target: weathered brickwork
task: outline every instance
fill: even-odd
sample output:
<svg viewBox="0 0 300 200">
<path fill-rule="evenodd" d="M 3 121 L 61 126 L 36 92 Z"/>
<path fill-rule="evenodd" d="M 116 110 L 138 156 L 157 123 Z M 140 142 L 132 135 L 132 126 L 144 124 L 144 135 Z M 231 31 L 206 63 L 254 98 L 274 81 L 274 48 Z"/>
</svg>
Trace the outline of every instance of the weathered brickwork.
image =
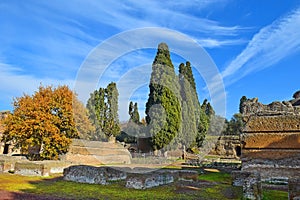
<svg viewBox="0 0 300 200">
<path fill-rule="evenodd" d="M 280 102 L 274 102 L 268 105 L 264 105 L 258 102 L 257 98 L 244 102 L 242 106 L 243 116 L 245 122 L 245 126 L 241 140 L 242 144 L 242 153 L 241 157 L 242 161 L 242 171 L 253 172 L 260 172 L 262 180 L 267 180 L 273 178 L 283 178 L 300 177 L 300 107 L 298 104 L 299 100 L 295 99 L 290 101 Z"/>
</svg>

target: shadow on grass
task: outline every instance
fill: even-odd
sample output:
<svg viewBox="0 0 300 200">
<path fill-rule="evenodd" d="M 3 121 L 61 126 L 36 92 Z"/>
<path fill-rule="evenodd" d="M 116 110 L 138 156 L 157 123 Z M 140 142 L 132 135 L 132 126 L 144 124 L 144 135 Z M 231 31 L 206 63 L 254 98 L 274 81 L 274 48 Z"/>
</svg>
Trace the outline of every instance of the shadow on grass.
<svg viewBox="0 0 300 200">
<path fill-rule="evenodd" d="M 146 199 L 179 199 L 223 199 L 242 199 L 242 187 L 233 187 L 231 177 L 228 173 L 220 172 L 213 172 L 203 171 L 199 169 L 198 181 L 179 181 L 166 185 L 143 190 L 130 189 L 125 187 L 126 183 L 125 181 L 119 181 L 106 185 L 101 185 L 77 183 L 63 180 L 62 175 L 44 178 L 40 177 L 31 177 L 8 174 L 0 174 L 0 199 L 9 199 L 58 200 L 81 199 L 129 199 L 137 199 L 141 200 Z M 274 199 L 275 196 L 280 199 L 288 193 L 272 190 L 268 190 L 264 191 L 265 199 Z"/>
<path fill-rule="evenodd" d="M 230 180 L 227 180 L 229 175 L 219 173 L 215 174 L 210 173 L 200 175 L 198 181 L 179 181 L 166 185 L 143 190 L 130 189 L 125 187 L 126 183 L 125 181 L 118 181 L 108 185 L 101 185 L 78 183 L 63 180 L 62 177 L 49 178 L 31 181 L 28 182 L 32 187 L 21 190 L 22 192 L 31 194 L 32 195 L 40 195 L 38 199 L 112 199 L 140 199 L 138 200 L 147 199 L 179 199 L 201 199 L 241 199 L 241 195 L 242 191 L 241 188 L 233 187 Z M 216 179 L 212 181 L 213 176 Z M 220 176 L 217 180 L 218 174 Z M 201 175 L 203 179 L 200 179 Z"/>
</svg>

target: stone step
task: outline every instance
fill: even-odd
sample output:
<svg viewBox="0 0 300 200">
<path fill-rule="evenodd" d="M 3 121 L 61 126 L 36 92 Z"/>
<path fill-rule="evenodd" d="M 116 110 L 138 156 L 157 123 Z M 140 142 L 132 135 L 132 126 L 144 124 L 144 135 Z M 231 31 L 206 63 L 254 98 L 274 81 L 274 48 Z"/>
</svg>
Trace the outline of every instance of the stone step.
<svg viewBox="0 0 300 200">
<path fill-rule="evenodd" d="M 91 164 L 95 165 L 102 164 L 109 164 L 122 163 L 131 164 L 131 154 L 124 146 L 119 143 L 92 141 L 83 140 L 77 139 L 73 139 L 68 152 L 63 159 L 70 162 L 86 164 Z"/>
<path fill-rule="evenodd" d="M 75 154 L 88 155 L 129 155 L 130 153 L 124 148 L 102 148 L 104 147 L 99 148 L 83 147 L 76 146 L 73 146 L 69 149 L 69 153 Z"/>
<path fill-rule="evenodd" d="M 85 147 L 96 148 L 124 148 L 121 143 L 108 142 L 92 141 L 78 139 L 74 139 L 73 138 L 71 146 L 72 145 L 73 146 Z"/>
<path fill-rule="evenodd" d="M 92 155 L 86 156 L 88 155 L 74 154 L 66 154 L 66 158 L 65 158 L 67 161 L 76 163 L 81 164 L 99 165 L 102 164 L 129 164 L 131 163 L 131 159 L 130 156 L 126 155 L 108 155 L 102 156 Z"/>
</svg>

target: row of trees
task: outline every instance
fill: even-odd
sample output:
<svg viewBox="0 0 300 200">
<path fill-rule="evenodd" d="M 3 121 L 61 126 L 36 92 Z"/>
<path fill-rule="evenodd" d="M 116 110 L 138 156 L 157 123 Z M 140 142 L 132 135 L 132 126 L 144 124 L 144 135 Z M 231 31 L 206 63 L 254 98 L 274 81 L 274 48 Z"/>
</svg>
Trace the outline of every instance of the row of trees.
<svg viewBox="0 0 300 200">
<path fill-rule="evenodd" d="M 160 149 L 168 146 L 168 148 L 177 147 L 183 145 L 187 147 L 196 146 L 201 146 L 207 132 L 209 124 L 209 118 L 214 112 L 211 106 L 205 102 L 201 107 L 196 90 L 196 86 L 190 62 L 180 64 L 179 69 L 179 75 L 176 75 L 170 56 L 168 46 L 164 43 L 159 44 L 157 53 L 152 66 L 152 72 L 149 86 L 150 90 L 149 97 L 146 106 L 146 121 L 148 126 L 146 135 L 150 136 L 154 149 Z"/>
<path fill-rule="evenodd" d="M 4 135 L 1 141 L 8 142 L 12 142 L 26 153 L 30 147 L 37 146 L 42 147 L 39 155 L 39 159 L 57 159 L 60 154 L 66 153 L 72 138 L 81 138 L 93 140 L 101 140 L 109 138 L 113 136 L 118 136 L 121 132 L 120 124 L 118 116 L 118 97 L 119 95 L 116 84 L 112 82 L 105 88 L 100 88 L 91 93 L 86 106 L 79 102 L 75 94 L 66 86 L 60 86 L 56 88 L 40 86 L 39 90 L 31 96 L 25 95 L 14 100 L 14 112 L 4 121 L 5 129 Z M 144 121 L 140 122 L 140 117 L 137 103 L 130 102 L 128 112 L 130 119 L 122 133 L 131 136 L 131 139 L 136 141 L 136 138 L 141 136 L 149 138 L 154 149 L 169 148 L 177 148 L 184 145 L 188 148 L 201 146 L 208 131 L 210 120 L 215 114 L 213 109 L 209 102 L 206 100 L 200 105 L 195 82 L 190 62 L 180 64 L 179 69 L 179 74 L 176 75 L 167 45 L 163 43 L 159 45 L 157 53 L 152 66 L 152 72 L 149 86 L 150 90 L 145 112 L 146 114 Z"/>
</svg>

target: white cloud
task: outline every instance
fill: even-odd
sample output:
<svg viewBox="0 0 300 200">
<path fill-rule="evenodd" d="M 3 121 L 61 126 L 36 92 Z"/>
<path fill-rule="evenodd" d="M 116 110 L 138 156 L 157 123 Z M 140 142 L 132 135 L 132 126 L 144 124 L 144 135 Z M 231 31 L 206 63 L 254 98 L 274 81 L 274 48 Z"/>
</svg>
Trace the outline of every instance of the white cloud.
<svg viewBox="0 0 300 200">
<path fill-rule="evenodd" d="M 299 30 L 300 24 L 300 7 L 286 16 L 275 21 L 271 24 L 263 28 L 256 34 L 254 36 L 245 49 L 233 60 L 231 62 L 222 73 L 223 78 L 230 78 L 230 84 L 240 79 L 250 73 L 254 71 L 258 71 L 271 66 L 275 64 L 286 57 L 299 51 L 300 43 L 300 34 Z"/>
<path fill-rule="evenodd" d="M 11 105 L 12 98 L 22 96 L 24 93 L 29 94 L 33 94 L 33 92 L 37 90 L 40 84 L 45 85 L 51 85 L 55 86 L 62 85 L 67 85 L 72 89 L 73 85 L 73 81 L 71 80 L 58 80 L 46 78 L 45 79 L 37 78 L 32 75 L 26 75 L 23 70 L 17 67 L 6 64 L 0 63 L 0 78 L 1 82 L 0 86 L 1 96 L 2 96 L 1 103 L 5 103 L 7 105 Z"/>
<path fill-rule="evenodd" d="M 197 39 L 197 42 L 202 46 L 208 48 L 217 48 L 225 46 L 239 45 L 244 43 L 247 41 L 240 39 L 224 39 L 226 40 L 214 39 L 209 38 L 207 39 Z"/>
</svg>

